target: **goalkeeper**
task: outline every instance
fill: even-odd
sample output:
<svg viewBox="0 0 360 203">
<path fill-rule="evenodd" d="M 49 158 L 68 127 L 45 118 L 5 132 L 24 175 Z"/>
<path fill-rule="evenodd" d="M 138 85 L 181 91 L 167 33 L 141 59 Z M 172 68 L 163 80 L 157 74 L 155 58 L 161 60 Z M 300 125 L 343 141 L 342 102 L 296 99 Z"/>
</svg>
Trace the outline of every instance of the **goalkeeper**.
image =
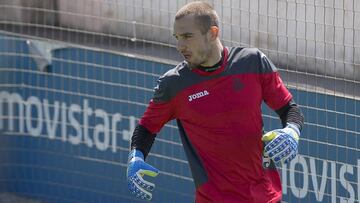
<svg viewBox="0 0 360 203">
<path fill-rule="evenodd" d="M 213 7 L 204 2 L 195 1 L 187 4 L 176 13 L 174 24 L 174 36 L 177 40 L 177 49 L 184 58 L 182 62 L 159 78 L 154 95 L 132 136 L 127 173 L 128 187 L 133 194 L 140 198 L 151 200 L 154 184 L 147 181 L 145 175 L 154 176 L 158 175 L 158 170 L 145 162 L 147 156 L 155 139 L 156 134 L 169 120 L 176 119 L 180 133 L 181 138 L 190 166 L 196 189 L 196 203 L 215 202 L 228 203 L 232 202 L 251 203 L 275 203 L 281 201 L 282 193 L 280 178 L 276 166 L 291 161 L 297 154 L 299 137 L 303 124 L 303 117 L 298 106 L 294 102 L 291 94 L 284 85 L 274 64 L 259 50 L 255 48 L 233 47 L 226 47 L 222 45 L 219 36 L 219 19 Z M 261 107 L 263 101 L 279 115 L 283 128 L 274 130 L 263 135 L 263 125 Z"/>
</svg>

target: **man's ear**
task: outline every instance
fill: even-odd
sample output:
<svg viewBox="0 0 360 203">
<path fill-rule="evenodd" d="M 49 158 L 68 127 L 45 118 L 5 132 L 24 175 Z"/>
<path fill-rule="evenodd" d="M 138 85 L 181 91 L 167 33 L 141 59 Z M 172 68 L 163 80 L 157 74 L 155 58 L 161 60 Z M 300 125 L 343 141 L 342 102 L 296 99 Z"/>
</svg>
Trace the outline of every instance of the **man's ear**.
<svg viewBox="0 0 360 203">
<path fill-rule="evenodd" d="M 216 26 L 211 26 L 208 33 L 209 33 L 210 37 L 210 39 L 214 40 L 218 37 L 219 33 L 219 28 Z"/>
</svg>

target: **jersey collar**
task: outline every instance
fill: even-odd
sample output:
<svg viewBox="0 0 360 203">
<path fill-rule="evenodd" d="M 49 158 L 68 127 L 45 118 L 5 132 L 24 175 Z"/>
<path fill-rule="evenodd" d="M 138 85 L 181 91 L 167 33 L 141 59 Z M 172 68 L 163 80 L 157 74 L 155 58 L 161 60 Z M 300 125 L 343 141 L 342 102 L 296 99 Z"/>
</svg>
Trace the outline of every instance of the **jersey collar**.
<svg viewBox="0 0 360 203">
<path fill-rule="evenodd" d="M 225 68 L 227 64 L 228 55 L 228 51 L 226 47 L 224 45 L 224 54 L 223 58 L 224 57 L 222 62 L 221 67 L 216 70 L 212 72 L 207 72 L 201 69 L 197 68 L 192 69 L 191 71 L 192 71 L 201 75 L 207 76 L 214 75 L 221 73 Z"/>
</svg>

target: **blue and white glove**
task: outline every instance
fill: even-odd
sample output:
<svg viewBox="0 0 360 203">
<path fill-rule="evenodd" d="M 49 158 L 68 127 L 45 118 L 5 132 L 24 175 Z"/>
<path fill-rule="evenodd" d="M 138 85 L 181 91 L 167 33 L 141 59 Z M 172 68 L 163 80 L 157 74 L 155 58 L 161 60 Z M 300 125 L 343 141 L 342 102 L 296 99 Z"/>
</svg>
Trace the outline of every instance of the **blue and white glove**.
<svg viewBox="0 0 360 203">
<path fill-rule="evenodd" d="M 143 179 L 143 176 L 146 175 L 153 177 L 157 176 L 159 172 L 159 170 L 148 164 L 144 162 L 144 157 L 143 153 L 139 150 L 134 149 L 130 152 L 128 162 L 127 173 L 127 177 L 128 187 L 131 193 L 137 197 L 143 199 L 147 200 L 151 200 L 152 196 L 151 192 L 154 190 L 155 184 L 154 184 Z"/>
<path fill-rule="evenodd" d="M 288 163 L 294 158 L 295 158 L 298 152 L 298 142 L 300 134 L 300 131 L 297 125 L 288 123 L 286 127 L 282 129 L 277 129 L 269 132 L 262 136 L 262 140 L 265 144 L 264 153 L 269 156 L 269 158 L 273 160 L 277 166 L 283 163 Z"/>
</svg>

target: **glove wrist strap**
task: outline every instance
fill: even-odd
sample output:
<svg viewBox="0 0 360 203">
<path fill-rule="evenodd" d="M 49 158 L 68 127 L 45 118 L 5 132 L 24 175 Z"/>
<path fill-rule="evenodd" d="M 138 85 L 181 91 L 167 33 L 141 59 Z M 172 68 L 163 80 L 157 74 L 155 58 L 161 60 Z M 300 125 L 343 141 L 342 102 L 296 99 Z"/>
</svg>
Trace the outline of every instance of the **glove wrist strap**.
<svg viewBox="0 0 360 203">
<path fill-rule="evenodd" d="M 142 152 L 141 151 L 137 149 L 133 149 L 129 154 L 128 159 L 129 162 L 133 157 L 134 159 L 134 157 L 139 159 L 144 160 L 144 156 Z"/>
<path fill-rule="evenodd" d="M 297 124 L 293 123 L 287 123 L 287 126 L 285 127 L 290 128 L 296 132 L 299 137 L 300 135 L 300 130 Z"/>
</svg>

